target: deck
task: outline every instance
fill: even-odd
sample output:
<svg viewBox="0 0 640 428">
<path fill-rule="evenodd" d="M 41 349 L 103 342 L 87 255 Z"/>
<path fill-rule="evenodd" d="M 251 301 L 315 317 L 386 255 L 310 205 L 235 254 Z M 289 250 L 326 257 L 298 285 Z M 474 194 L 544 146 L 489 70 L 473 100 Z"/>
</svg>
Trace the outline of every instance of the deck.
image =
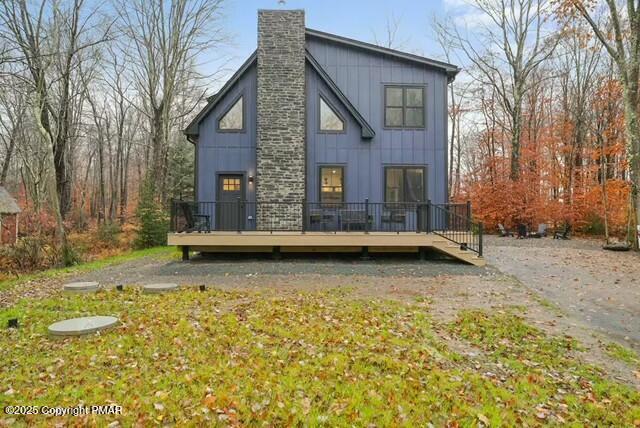
<svg viewBox="0 0 640 428">
<path fill-rule="evenodd" d="M 238 199 L 234 202 L 172 201 L 170 231 L 167 244 L 183 247 L 183 257 L 188 258 L 189 251 L 214 253 L 219 252 L 272 252 L 276 255 L 285 252 L 360 252 L 366 257 L 369 253 L 392 252 L 414 252 L 424 256 L 427 249 L 434 249 L 457 259 L 476 265 L 484 265 L 482 254 L 483 224 L 472 222 L 470 204 L 432 204 L 429 200 L 425 203 L 372 203 L 368 201 L 344 203 L 318 203 L 252 202 Z"/>
<path fill-rule="evenodd" d="M 420 250 L 432 249 L 476 266 L 484 266 L 485 260 L 475 252 L 466 249 L 439 234 L 445 231 L 436 233 L 398 232 L 366 232 L 350 231 L 322 232 L 314 231 L 300 232 L 278 231 L 269 232 L 265 231 L 212 231 L 210 232 L 185 232 L 168 234 L 168 245 L 179 246 L 188 251 L 194 251 L 215 253 L 266 252 L 282 253 L 299 252 L 347 252 L 368 254 L 373 253 L 409 253 L 424 254 Z"/>
</svg>

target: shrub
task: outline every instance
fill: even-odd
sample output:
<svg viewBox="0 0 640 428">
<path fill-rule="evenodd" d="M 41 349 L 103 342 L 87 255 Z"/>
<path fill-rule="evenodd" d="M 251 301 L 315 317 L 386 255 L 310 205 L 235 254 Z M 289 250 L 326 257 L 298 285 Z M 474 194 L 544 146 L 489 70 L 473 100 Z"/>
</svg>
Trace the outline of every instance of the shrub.
<svg viewBox="0 0 640 428">
<path fill-rule="evenodd" d="M 594 213 L 589 213 L 585 219 L 585 224 L 583 228 L 584 233 L 592 235 L 603 236 L 605 231 L 604 223 L 603 219 L 598 215 Z"/>
<path fill-rule="evenodd" d="M 82 258 L 81 252 L 78 247 L 74 247 L 71 243 L 67 243 L 67 245 L 62 248 L 60 252 L 60 256 L 58 259 L 61 264 L 66 267 L 75 265 L 79 264 L 83 261 Z"/>
<path fill-rule="evenodd" d="M 54 236 L 56 229 L 56 221 L 54 216 L 46 210 L 43 210 L 38 213 L 34 212 L 29 206 L 19 215 L 19 232 L 21 236 L 32 236 L 36 235 L 47 236 Z"/>
<path fill-rule="evenodd" d="M 2 261 L 3 270 L 18 272 L 26 272 L 49 267 L 52 263 L 52 257 L 46 250 L 51 248 L 50 243 L 47 239 L 42 236 L 38 235 L 19 239 L 14 245 L 10 246 L 0 247 L 0 258 Z"/>
<path fill-rule="evenodd" d="M 147 248 L 166 244 L 166 240 L 169 222 L 168 215 L 160 203 L 154 197 L 153 187 L 149 184 L 145 184 L 142 186 L 140 199 L 136 213 L 139 223 L 139 228 L 137 237 L 135 243 L 135 247 L 140 248 Z"/>
<path fill-rule="evenodd" d="M 97 238 L 100 242 L 109 247 L 115 247 L 118 243 L 118 238 L 121 231 L 119 224 L 111 222 L 107 222 L 100 225 L 98 227 L 96 235 Z"/>
</svg>

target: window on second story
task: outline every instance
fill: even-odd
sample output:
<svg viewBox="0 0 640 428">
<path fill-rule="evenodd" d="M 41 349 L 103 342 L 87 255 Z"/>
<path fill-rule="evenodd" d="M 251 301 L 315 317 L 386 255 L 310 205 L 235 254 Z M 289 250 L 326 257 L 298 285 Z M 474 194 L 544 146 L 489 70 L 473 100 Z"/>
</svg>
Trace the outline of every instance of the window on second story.
<svg viewBox="0 0 640 428">
<path fill-rule="evenodd" d="M 342 133 L 345 129 L 345 122 L 333 107 L 321 96 L 319 98 L 319 128 L 320 132 L 335 133 Z"/>
<path fill-rule="evenodd" d="M 385 86 L 385 108 L 384 117 L 385 127 L 390 128 L 416 128 L 420 129 L 425 127 L 425 104 L 424 87 L 412 86 Z"/>
<path fill-rule="evenodd" d="M 243 100 L 243 96 L 240 96 L 236 101 L 222 116 L 219 120 L 218 125 L 218 130 L 226 132 L 238 132 L 243 131 L 244 127 L 244 117 Z"/>
</svg>

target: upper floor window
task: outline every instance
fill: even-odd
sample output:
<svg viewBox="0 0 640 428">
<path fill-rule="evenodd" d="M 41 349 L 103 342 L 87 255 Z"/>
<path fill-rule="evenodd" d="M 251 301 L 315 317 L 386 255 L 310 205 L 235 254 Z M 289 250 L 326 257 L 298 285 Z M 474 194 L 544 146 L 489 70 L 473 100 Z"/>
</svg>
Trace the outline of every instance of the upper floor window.
<svg viewBox="0 0 640 428">
<path fill-rule="evenodd" d="M 321 132 L 336 133 L 344 132 L 345 128 L 345 122 L 333 107 L 320 95 L 319 102 L 319 128 Z"/>
<path fill-rule="evenodd" d="M 392 128 L 425 128 L 425 104 L 424 87 L 408 86 L 385 86 L 385 110 L 384 115 L 385 127 Z"/>
<path fill-rule="evenodd" d="M 222 131 L 233 132 L 238 132 L 244 130 L 244 117 L 243 100 L 243 96 L 240 96 L 236 101 L 222 116 L 219 120 L 218 125 L 218 130 Z"/>
</svg>

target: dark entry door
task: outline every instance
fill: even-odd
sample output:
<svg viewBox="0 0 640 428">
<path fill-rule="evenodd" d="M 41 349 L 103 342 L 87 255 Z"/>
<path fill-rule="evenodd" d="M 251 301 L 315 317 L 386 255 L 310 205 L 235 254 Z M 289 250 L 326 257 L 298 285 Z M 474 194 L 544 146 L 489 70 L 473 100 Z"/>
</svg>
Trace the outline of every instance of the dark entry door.
<svg viewBox="0 0 640 428">
<path fill-rule="evenodd" d="M 244 228 L 244 199 L 243 176 L 236 174 L 227 174 L 223 175 L 219 175 L 216 210 L 216 230 L 239 230 Z"/>
</svg>

